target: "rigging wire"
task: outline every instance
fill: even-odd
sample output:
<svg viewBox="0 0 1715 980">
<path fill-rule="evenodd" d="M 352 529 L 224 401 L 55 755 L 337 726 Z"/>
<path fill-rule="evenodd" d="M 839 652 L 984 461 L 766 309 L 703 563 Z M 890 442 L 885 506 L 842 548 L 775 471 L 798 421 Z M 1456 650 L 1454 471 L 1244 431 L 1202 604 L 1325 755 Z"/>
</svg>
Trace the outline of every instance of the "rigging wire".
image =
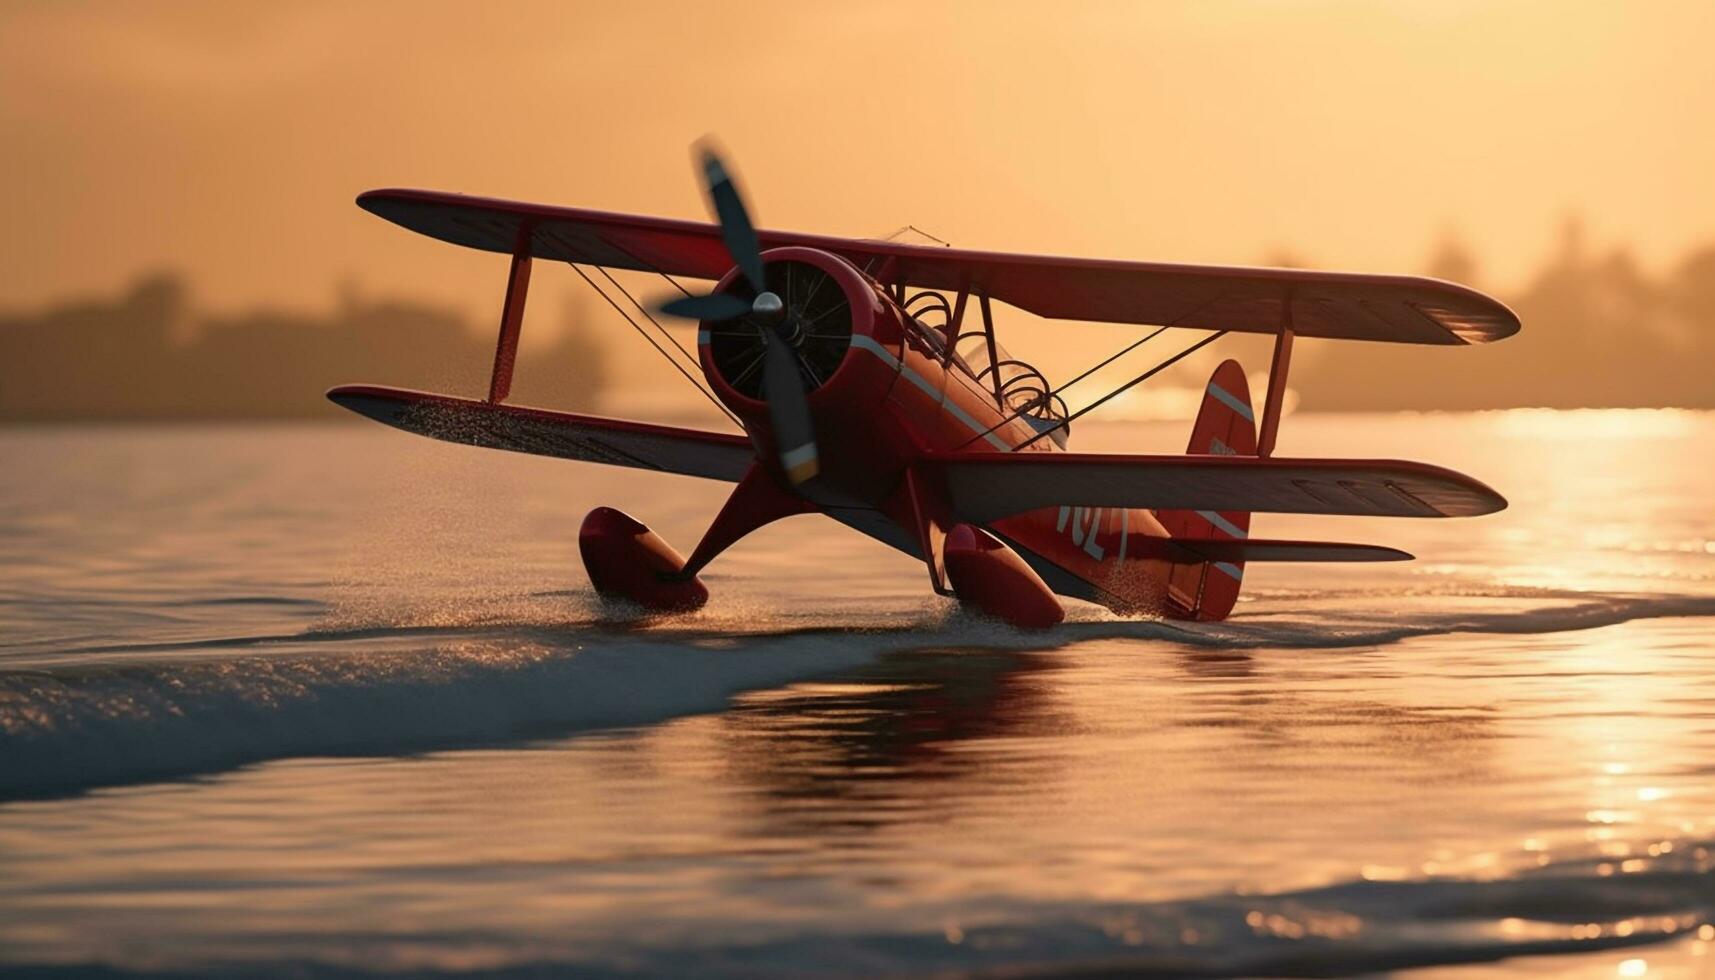
<svg viewBox="0 0 1715 980">
<path fill-rule="evenodd" d="M 1055 430 L 1064 427 L 1118 395 L 1144 381 L 1170 366 L 1225 335 L 1229 331 L 1221 330 L 1213 333 L 1139 375 L 1088 405 L 1036 434 L 1013 448 L 1022 449 L 1034 443 Z"/>
<path fill-rule="evenodd" d="M 676 338 L 671 335 L 650 312 L 603 267 L 596 266 L 597 271 L 623 295 L 656 329 L 659 333 L 673 344 L 691 365 L 697 365 L 698 361 Z"/>
<path fill-rule="evenodd" d="M 932 234 L 912 224 L 906 224 L 880 239 L 882 241 L 893 241 L 908 231 L 914 232 L 943 246 L 951 247 L 951 243 Z"/>
<path fill-rule="evenodd" d="M 1064 391 L 1125 355 L 1145 344 L 1167 330 L 1169 326 L 1161 326 L 1152 332 L 1125 347 L 1061 385 L 1048 391 L 1038 398 L 1032 400 L 981 433 L 972 437 L 959 447 L 961 449 L 989 435 L 1002 427 L 1021 417 L 1035 405 L 1047 403 L 1050 399 L 1061 396 Z"/>
<path fill-rule="evenodd" d="M 652 337 L 610 296 L 597 285 L 576 263 L 568 261 L 567 264 L 600 296 L 631 325 L 634 330 L 647 341 L 701 394 L 706 398 L 723 414 L 742 430 L 744 426 L 712 393 L 706 389 Z"/>
<path fill-rule="evenodd" d="M 689 297 L 693 294 L 670 275 L 657 269 L 650 267 L 651 271 L 653 271 L 679 291 L 684 296 Z"/>
</svg>

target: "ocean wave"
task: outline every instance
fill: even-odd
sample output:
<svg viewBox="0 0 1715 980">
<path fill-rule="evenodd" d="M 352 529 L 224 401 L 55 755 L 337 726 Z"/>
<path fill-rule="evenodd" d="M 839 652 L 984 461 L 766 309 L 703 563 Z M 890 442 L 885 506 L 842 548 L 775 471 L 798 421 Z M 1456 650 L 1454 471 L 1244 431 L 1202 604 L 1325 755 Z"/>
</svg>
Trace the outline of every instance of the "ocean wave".
<svg viewBox="0 0 1715 980">
<path fill-rule="evenodd" d="M 800 935 L 748 943 L 648 943 L 571 963 L 545 958 L 531 965 L 532 975 L 673 976 L 694 962 L 697 976 L 733 977 L 890 975 L 938 976 L 1201 978 L 1350 976 L 1532 956 L 1586 953 L 1695 938 L 1715 913 L 1715 882 L 1709 845 L 1685 845 L 1677 855 L 1651 860 L 1646 868 L 1624 875 L 1602 874 L 1599 860 L 1564 862 L 1511 877 L 1476 880 L 1438 878 L 1385 882 L 1363 880 L 1266 896 L 1231 894 L 1157 903 L 1091 902 L 1000 902 L 958 912 L 909 930 Z"/>
<path fill-rule="evenodd" d="M 1491 593 L 1460 593 L 1466 597 L 1486 599 L 1530 598 L 1531 607 L 1475 612 L 1458 609 L 1459 602 L 1447 602 L 1440 610 L 1421 601 L 1406 611 L 1378 606 L 1373 609 L 1340 596 L 1337 611 L 1326 607 L 1332 597 L 1303 597 L 1298 601 L 1306 611 L 1293 610 L 1288 602 L 1278 611 L 1243 615 L 1215 623 L 1092 621 L 1068 623 L 1063 632 L 1095 639 L 1148 638 L 1167 639 L 1199 646 L 1234 649 L 1285 648 L 1344 648 L 1386 645 L 1420 637 L 1460 634 L 1524 635 L 1561 633 L 1601 628 L 1639 620 L 1715 617 L 1715 596 L 1655 595 L 1599 595 L 1532 590 L 1526 594 L 1497 596 Z M 1429 600 L 1452 599 L 1456 596 L 1437 593 Z"/>
<path fill-rule="evenodd" d="M 1449 633 L 1529 634 L 1596 628 L 1646 618 L 1715 616 L 1715 597 L 1575 595 L 1534 597 L 1531 608 L 1484 612 L 1439 611 L 1431 604 L 1408 613 L 1354 612 L 1348 601 L 1337 611 L 1275 612 L 1210 624 L 1120 620 L 1093 613 L 1045 633 L 1022 633 L 970 615 L 914 612 L 891 629 L 873 616 L 854 624 L 764 632 L 745 615 L 700 616 L 681 624 L 582 619 L 511 622 L 491 609 L 470 617 L 439 615 L 432 623 L 364 625 L 354 620 L 303 632 L 138 645 L 89 647 L 47 668 L 0 671 L 0 799 L 66 794 L 100 786 L 215 772 L 269 759 L 310 755 L 376 755 L 641 725 L 722 709 L 733 694 L 845 671 L 891 653 L 929 647 L 1055 649 L 1098 640 L 1131 640 L 1233 649 L 1361 647 Z M 140 658 L 80 662 L 83 655 L 123 653 Z"/>
<path fill-rule="evenodd" d="M 265 759 L 307 755 L 382 754 L 590 729 L 633 726 L 720 709 L 733 694 L 854 667 L 878 656 L 884 645 L 868 634 L 795 634 L 738 640 L 716 637 L 668 640 L 624 636 L 564 637 L 543 630 L 390 628 L 218 642 L 239 649 L 294 639 L 293 650 L 315 640 L 336 646 L 328 653 L 253 654 L 0 673 L 0 798 L 58 794 L 103 785 L 218 771 Z"/>
<path fill-rule="evenodd" d="M 388 933 L 348 933 L 325 938 L 312 958 L 295 949 L 251 948 L 238 960 L 207 962 L 180 953 L 137 972 L 103 963 L 0 966 L 0 973 L 45 977 L 161 976 L 338 978 L 479 976 L 505 978 L 897 976 L 1056 977 L 1340 977 L 1531 956 L 1581 954 L 1675 942 L 1704 943 L 1715 909 L 1715 844 L 1687 841 L 1665 854 L 1636 862 L 1636 869 L 1616 875 L 1601 857 L 1560 861 L 1504 877 L 1473 879 L 1358 880 L 1282 893 L 1252 895 L 1233 893 L 1155 902 L 1033 901 L 1015 898 L 966 899 L 895 925 L 832 922 L 819 929 L 800 923 L 703 922 L 703 929 L 663 921 L 635 936 L 599 942 L 547 935 L 500 937 L 471 932 L 425 939 L 409 964 L 388 961 L 401 937 Z"/>
</svg>

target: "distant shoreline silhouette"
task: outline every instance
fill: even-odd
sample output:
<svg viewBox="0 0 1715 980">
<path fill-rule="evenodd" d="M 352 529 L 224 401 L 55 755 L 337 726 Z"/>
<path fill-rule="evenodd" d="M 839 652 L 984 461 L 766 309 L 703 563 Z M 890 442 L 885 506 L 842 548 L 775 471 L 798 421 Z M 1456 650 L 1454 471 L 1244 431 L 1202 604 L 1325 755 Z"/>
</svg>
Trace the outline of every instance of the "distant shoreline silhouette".
<svg viewBox="0 0 1715 980">
<path fill-rule="evenodd" d="M 1563 227 L 1557 251 L 1517 291 L 1492 291 L 1519 314 L 1524 329 L 1513 338 L 1482 348 L 1412 347 L 1380 343 L 1303 343 L 1291 377 L 1303 410 L 1461 410 L 1528 407 L 1563 408 L 1715 408 L 1715 243 L 1692 248 L 1662 276 L 1648 275 L 1626 248 L 1596 254 L 1588 248 L 1578 220 L 1570 219 Z M 1484 289 L 1475 261 L 1463 246 L 1449 240 L 1432 259 L 1424 274 Z"/>
<path fill-rule="evenodd" d="M 341 382 L 372 381 L 480 396 L 486 392 L 494 342 L 455 310 L 412 301 L 363 299 L 347 292 L 329 313 L 318 315 L 263 309 L 228 316 L 199 316 L 192 312 L 189 288 L 177 274 L 159 273 L 142 277 L 117 298 L 81 298 L 59 302 L 34 315 L 0 315 L 0 421 L 333 418 L 345 415 L 322 396 L 326 389 Z M 520 353 L 514 400 L 582 409 L 597 405 L 607 378 L 605 349 L 570 308 L 553 346 Z"/>
<path fill-rule="evenodd" d="M 179 275 L 160 273 L 142 277 L 119 297 L 69 299 L 34 314 L 0 314 L 0 422 L 89 420 L 276 419 L 343 417 L 321 394 L 328 386 L 353 381 L 371 381 L 481 396 L 494 355 L 492 333 L 452 309 L 409 300 L 360 298 L 347 291 L 326 315 L 259 309 L 238 315 L 199 316 L 192 311 L 189 287 Z M 1291 381 L 1302 410 L 1331 411 L 1611 407 L 1715 408 L 1715 243 L 1692 249 L 1664 274 L 1650 275 L 1623 249 L 1592 253 L 1576 220 L 1568 220 L 1556 252 L 1518 291 L 1495 291 L 1524 321 L 1520 335 L 1494 345 L 1470 349 L 1309 340 L 1299 344 Z M 610 378 L 603 336 L 569 306 L 553 345 L 522 353 L 512 401 L 577 409 L 597 406 Z M 1424 274 L 1484 289 L 1479 270 L 1467 249 L 1449 240 L 1434 254 Z"/>
</svg>

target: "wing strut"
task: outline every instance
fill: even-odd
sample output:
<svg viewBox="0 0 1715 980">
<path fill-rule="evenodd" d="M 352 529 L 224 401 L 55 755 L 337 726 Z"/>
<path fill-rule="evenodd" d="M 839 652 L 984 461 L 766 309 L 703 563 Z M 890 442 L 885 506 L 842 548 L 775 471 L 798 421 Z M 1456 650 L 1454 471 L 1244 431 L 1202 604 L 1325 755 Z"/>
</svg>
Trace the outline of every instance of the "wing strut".
<svg viewBox="0 0 1715 980">
<path fill-rule="evenodd" d="M 495 357 L 487 401 L 493 405 L 504 401 L 510 392 L 532 264 L 530 248 L 530 230 L 527 223 L 521 228 L 511 260 L 507 287 L 503 304 Z"/>
<path fill-rule="evenodd" d="M 994 392 L 997 404 L 1004 410 L 1002 383 L 1000 374 L 1001 360 L 999 356 L 990 301 L 987 291 L 983 290 L 978 293 L 979 304 L 984 327 L 987 352 L 989 360 L 989 368 L 993 375 Z"/>
<path fill-rule="evenodd" d="M 1257 456 L 1265 458 L 1271 456 L 1275 447 L 1294 337 L 1292 313 L 1292 297 L 1290 293 L 1282 305 L 1282 322 L 1274 347 L 1263 414 L 1257 442 Z"/>
</svg>

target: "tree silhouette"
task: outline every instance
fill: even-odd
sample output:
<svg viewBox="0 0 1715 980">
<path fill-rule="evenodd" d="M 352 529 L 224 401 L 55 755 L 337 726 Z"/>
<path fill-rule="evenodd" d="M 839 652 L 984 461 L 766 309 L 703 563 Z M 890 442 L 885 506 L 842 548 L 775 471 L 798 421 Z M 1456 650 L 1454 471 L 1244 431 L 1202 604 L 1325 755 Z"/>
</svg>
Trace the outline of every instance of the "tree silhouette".
<svg viewBox="0 0 1715 980">
<path fill-rule="evenodd" d="M 322 316 L 262 308 L 237 315 L 195 318 L 185 280 L 169 272 L 143 276 L 117 299 L 79 298 L 62 302 L 37 315 L 0 317 L 0 420 L 314 417 L 338 414 L 322 395 L 328 387 L 344 382 L 371 381 L 476 395 L 485 393 L 494 343 L 455 310 L 411 301 L 365 298 L 355 286 L 344 285 L 332 312 Z M 604 349 L 575 305 L 562 310 L 561 337 L 546 351 L 530 351 L 521 360 L 518 399 L 568 407 L 589 407 L 599 399 L 605 379 Z"/>
</svg>

